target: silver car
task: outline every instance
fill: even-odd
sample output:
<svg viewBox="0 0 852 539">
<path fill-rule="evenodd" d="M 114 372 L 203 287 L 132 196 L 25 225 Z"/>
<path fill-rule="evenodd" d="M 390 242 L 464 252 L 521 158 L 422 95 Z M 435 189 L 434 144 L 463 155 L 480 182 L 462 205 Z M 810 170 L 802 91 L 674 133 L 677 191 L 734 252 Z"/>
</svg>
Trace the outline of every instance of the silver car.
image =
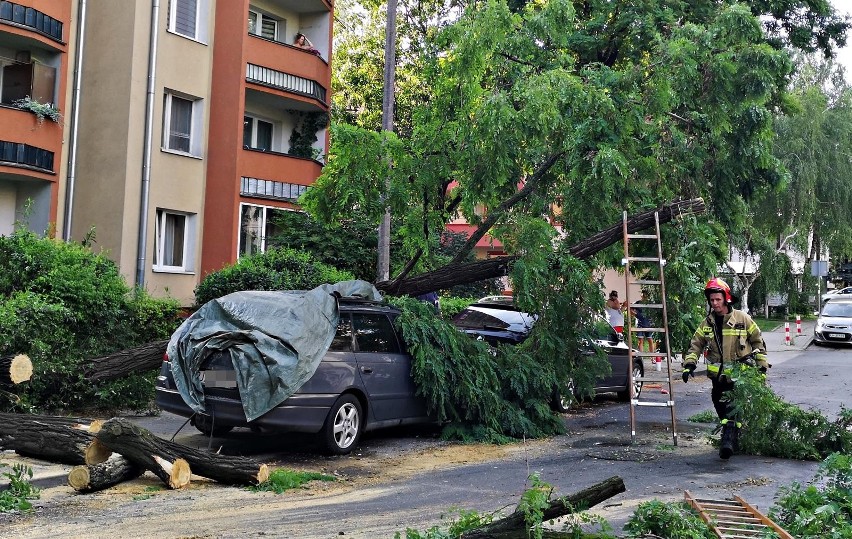
<svg viewBox="0 0 852 539">
<path fill-rule="evenodd" d="M 844 295 L 830 296 L 823 306 L 816 323 L 813 341 L 815 345 L 842 343 L 852 343 L 852 297 Z"/>
</svg>

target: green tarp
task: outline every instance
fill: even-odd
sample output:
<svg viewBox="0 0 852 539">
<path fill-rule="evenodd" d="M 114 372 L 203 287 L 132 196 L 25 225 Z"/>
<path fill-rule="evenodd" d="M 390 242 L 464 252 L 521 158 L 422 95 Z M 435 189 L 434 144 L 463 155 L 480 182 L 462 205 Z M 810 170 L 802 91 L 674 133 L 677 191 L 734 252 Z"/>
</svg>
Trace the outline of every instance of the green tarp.
<svg viewBox="0 0 852 539">
<path fill-rule="evenodd" d="M 380 301 L 382 296 L 371 283 L 356 280 L 322 285 L 310 291 L 248 291 L 233 293 L 208 302 L 186 320 L 171 337 L 167 350 L 176 387 L 187 404 L 197 412 L 205 412 L 204 390 L 199 374 L 199 368 L 211 353 L 224 349 L 230 353 L 247 422 L 252 421 L 277 406 L 298 390 L 314 373 L 333 340 L 339 319 L 337 297 L 356 297 Z"/>
</svg>

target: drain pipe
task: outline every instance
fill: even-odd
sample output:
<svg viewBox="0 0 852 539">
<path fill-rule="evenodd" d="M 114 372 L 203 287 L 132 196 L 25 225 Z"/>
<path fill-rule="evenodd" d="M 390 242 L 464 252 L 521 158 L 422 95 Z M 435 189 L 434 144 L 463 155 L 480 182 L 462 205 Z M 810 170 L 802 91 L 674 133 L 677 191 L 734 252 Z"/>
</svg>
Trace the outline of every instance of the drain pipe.
<svg viewBox="0 0 852 539">
<path fill-rule="evenodd" d="M 155 81 L 160 4 L 159 0 L 152 0 L 151 26 L 149 48 L 147 93 L 146 98 L 146 115 L 144 131 L 143 163 L 142 172 L 140 212 L 138 234 L 136 275 L 135 284 L 137 288 L 143 289 L 145 284 L 147 233 L 151 175 L 151 162 L 154 116 L 155 94 Z"/>
<path fill-rule="evenodd" d="M 75 62 L 71 106 L 71 121 L 69 139 L 70 139 L 65 199 L 65 212 L 63 222 L 62 239 L 67 242 L 71 240 L 71 229 L 74 203 L 73 199 L 76 180 L 77 154 L 79 131 L 79 113 L 85 32 L 87 0 L 80 0 L 78 7 L 78 13 Z"/>
</svg>

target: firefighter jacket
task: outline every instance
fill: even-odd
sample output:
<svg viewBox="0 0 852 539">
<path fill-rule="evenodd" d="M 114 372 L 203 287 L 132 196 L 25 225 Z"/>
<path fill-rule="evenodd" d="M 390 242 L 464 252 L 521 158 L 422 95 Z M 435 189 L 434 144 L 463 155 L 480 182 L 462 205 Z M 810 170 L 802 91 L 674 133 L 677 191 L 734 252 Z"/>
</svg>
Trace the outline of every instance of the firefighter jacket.
<svg viewBox="0 0 852 539">
<path fill-rule="evenodd" d="M 707 372 L 709 378 L 717 378 L 721 367 L 725 374 L 730 374 L 732 363 L 756 350 L 755 362 L 758 367 L 768 367 L 766 352 L 766 347 L 759 328 L 749 315 L 742 311 L 731 308 L 730 312 L 724 316 L 721 331 L 722 341 L 720 350 L 715 331 L 715 317 L 711 312 L 699 326 L 694 334 L 690 344 L 689 352 L 685 356 L 683 364 L 685 368 L 691 365 L 695 366 L 700 355 L 706 350 L 708 363 Z"/>
</svg>

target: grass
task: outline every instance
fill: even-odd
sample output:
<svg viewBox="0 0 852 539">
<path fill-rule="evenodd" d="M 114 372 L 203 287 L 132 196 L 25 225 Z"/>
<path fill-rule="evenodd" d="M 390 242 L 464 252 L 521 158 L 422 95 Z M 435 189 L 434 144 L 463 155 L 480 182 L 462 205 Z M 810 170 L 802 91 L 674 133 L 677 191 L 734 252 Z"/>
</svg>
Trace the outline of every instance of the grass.
<svg viewBox="0 0 852 539">
<path fill-rule="evenodd" d="M 690 422 L 703 423 L 714 423 L 718 422 L 718 416 L 714 410 L 706 410 L 693 415 L 686 420 Z"/>
</svg>

